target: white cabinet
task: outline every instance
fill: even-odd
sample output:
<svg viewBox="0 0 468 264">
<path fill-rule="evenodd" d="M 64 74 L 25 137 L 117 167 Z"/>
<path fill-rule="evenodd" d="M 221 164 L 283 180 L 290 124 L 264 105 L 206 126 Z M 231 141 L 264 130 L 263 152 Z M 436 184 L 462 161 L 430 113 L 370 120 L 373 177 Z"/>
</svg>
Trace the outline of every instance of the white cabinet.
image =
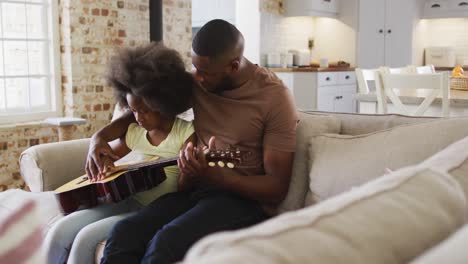
<svg viewBox="0 0 468 264">
<path fill-rule="evenodd" d="M 354 98 L 356 91 L 356 80 L 354 72 L 350 71 L 348 72 L 291 72 L 281 72 L 276 74 L 291 91 L 295 99 L 296 107 L 300 110 L 314 110 L 336 112 L 356 112 L 356 104 Z"/>
<path fill-rule="evenodd" d="M 459 18 L 468 17 L 468 0 L 426 0 L 424 6 L 424 11 L 423 18 Z"/>
<path fill-rule="evenodd" d="M 338 0 L 285 0 L 284 5 L 285 3 L 285 16 L 317 16 L 332 17 L 336 17 L 338 12 Z"/>
<path fill-rule="evenodd" d="M 318 74 L 317 99 L 317 110 L 321 111 L 340 112 L 356 112 L 356 104 L 354 98 L 353 98 L 356 93 L 356 80 L 354 72 L 323 72 Z"/>
<path fill-rule="evenodd" d="M 192 0 L 192 27 L 201 27 L 207 22 L 214 19 L 222 19 L 227 21 L 235 25 L 236 7 L 236 0 Z"/>
<path fill-rule="evenodd" d="M 417 22 L 421 8 L 421 3 L 417 0 L 359 0 L 358 29 L 358 38 L 357 65 L 361 68 L 374 68 L 382 66 L 396 67 L 400 67 L 408 65 L 412 63 L 413 37 L 413 32 Z"/>
</svg>

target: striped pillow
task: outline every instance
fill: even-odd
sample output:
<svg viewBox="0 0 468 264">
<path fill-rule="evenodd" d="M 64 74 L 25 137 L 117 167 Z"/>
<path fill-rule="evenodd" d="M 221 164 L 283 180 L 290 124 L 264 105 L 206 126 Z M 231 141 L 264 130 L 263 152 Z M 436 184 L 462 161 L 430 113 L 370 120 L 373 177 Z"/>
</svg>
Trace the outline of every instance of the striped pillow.
<svg viewBox="0 0 468 264">
<path fill-rule="evenodd" d="M 40 248 L 42 241 L 42 232 L 41 228 L 42 224 L 38 219 L 38 209 L 34 201 L 30 200 L 7 216 L 2 216 L 0 220 L 0 263 L 44 263 Z"/>
</svg>

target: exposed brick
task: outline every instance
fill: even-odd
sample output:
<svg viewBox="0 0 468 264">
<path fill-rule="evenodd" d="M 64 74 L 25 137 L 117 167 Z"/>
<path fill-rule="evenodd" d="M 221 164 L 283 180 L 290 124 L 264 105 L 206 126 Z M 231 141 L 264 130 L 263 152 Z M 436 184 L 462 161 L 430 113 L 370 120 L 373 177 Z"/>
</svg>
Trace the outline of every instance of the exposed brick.
<svg viewBox="0 0 468 264">
<path fill-rule="evenodd" d="M 124 1 L 118 1 L 117 3 L 117 7 L 120 8 L 124 8 Z"/>
<path fill-rule="evenodd" d="M 113 10 L 112 12 L 111 10 L 111 17 L 118 17 L 118 11 Z"/>
<path fill-rule="evenodd" d="M 39 139 L 35 138 L 36 139 L 31 139 L 29 140 L 29 144 L 30 146 L 34 146 L 39 144 Z"/>
<path fill-rule="evenodd" d="M 113 27 L 114 23 L 113 21 L 109 20 L 107 24 L 109 28 L 110 27 Z"/>
<path fill-rule="evenodd" d="M 18 142 L 18 147 L 20 148 L 27 147 L 28 145 L 28 140 L 24 139 L 19 139 Z"/>
<path fill-rule="evenodd" d="M 89 8 L 88 7 L 84 7 L 83 9 L 83 13 L 87 15 L 89 15 Z"/>
<path fill-rule="evenodd" d="M 92 52 L 92 48 L 90 47 L 83 47 L 82 49 L 82 53 L 85 54 L 90 54 Z"/>
<path fill-rule="evenodd" d="M 0 142 L 0 150 L 7 150 L 8 148 L 8 143 L 6 142 Z"/>
<path fill-rule="evenodd" d="M 101 15 L 100 14 L 100 9 L 96 8 L 93 8 L 92 11 L 92 15 L 97 16 Z"/>
<path fill-rule="evenodd" d="M 86 88 L 86 92 L 94 92 L 94 86 L 92 85 L 87 85 Z"/>
<path fill-rule="evenodd" d="M 119 30 L 118 32 L 118 36 L 121 37 L 126 37 L 126 33 L 125 30 Z"/>
<path fill-rule="evenodd" d="M 95 113 L 97 111 L 102 111 L 102 105 L 101 104 L 98 104 L 94 105 L 94 109 Z"/>
<path fill-rule="evenodd" d="M 87 104 L 86 106 L 85 104 L 85 108 L 87 112 L 90 112 L 91 110 L 91 105 Z"/>
<path fill-rule="evenodd" d="M 85 24 L 86 22 L 86 18 L 84 17 L 79 17 L 79 23 L 81 24 Z"/>
<path fill-rule="evenodd" d="M 103 92 L 104 89 L 102 85 L 96 85 L 96 92 L 101 93 L 99 92 Z"/>
<path fill-rule="evenodd" d="M 109 14 L 109 10 L 107 9 L 101 9 L 101 15 L 104 16 L 108 16 Z"/>
<path fill-rule="evenodd" d="M 148 6 L 144 5 L 140 5 L 139 8 L 140 11 L 147 11 L 148 10 Z"/>
<path fill-rule="evenodd" d="M 19 172 L 14 172 L 12 173 L 12 177 L 14 180 L 18 180 L 22 177 L 19 176 L 21 176 Z"/>
<path fill-rule="evenodd" d="M 63 75 L 62 74 L 61 79 L 62 83 L 68 83 L 67 80 L 67 76 Z"/>
<path fill-rule="evenodd" d="M 104 103 L 103 106 L 103 110 L 105 111 L 109 110 L 111 105 L 108 103 Z"/>
</svg>

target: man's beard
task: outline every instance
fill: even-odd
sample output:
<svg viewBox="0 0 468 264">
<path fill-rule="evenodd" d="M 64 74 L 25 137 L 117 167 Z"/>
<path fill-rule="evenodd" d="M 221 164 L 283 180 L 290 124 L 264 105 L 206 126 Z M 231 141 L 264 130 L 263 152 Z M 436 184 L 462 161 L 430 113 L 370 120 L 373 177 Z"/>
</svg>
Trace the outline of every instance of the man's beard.
<svg viewBox="0 0 468 264">
<path fill-rule="evenodd" d="M 235 88 L 233 84 L 233 79 L 228 76 L 224 76 L 220 83 L 221 84 L 219 84 L 211 89 L 209 89 L 209 91 L 216 94 L 220 94 L 225 91 L 231 90 Z"/>
</svg>

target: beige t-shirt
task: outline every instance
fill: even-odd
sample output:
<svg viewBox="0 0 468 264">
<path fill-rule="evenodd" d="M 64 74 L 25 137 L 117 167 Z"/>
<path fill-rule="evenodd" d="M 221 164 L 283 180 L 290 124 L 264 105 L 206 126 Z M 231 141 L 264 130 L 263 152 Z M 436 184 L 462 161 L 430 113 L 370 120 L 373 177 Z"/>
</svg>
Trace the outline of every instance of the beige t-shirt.
<svg viewBox="0 0 468 264">
<path fill-rule="evenodd" d="M 194 132 L 193 124 L 182 119 L 176 118 L 170 132 L 166 138 L 157 146 L 152 145 L 147 138 L 147 131 L 136 123 L 130 124 L 127 131 L 125 140 L 127 145 L 132 151 L 137 152 L 146 156 L 158 156 L 161 158 L 171 158 L 179 155 L 179 151 L 185 142 Z M 157 198 L 167 193 L 177 191 L 177 181 L 179 174 L 178 166 L 170 166 L 164 168 L 167 179 L 157 186 L 147 191 L 136 193 L 132 197 L 140 203 L 144 205 L 148 204 Z"/>
<path fill-rule="evenodd" d="M 296 132 L 297 114 L 291 94 L 281 81 L 273 72 L 258 66 L 252 79 L 240 87 L 220 94 L 214 94 L 197 87 L 194 93 L 194 123 L 199 145 L 207 145 L 210 136 L 216 136 L 216 148 L 236 148 L 243 150 L 251 151 L 252 155 L 246 156 L 241 165 L 237 166 L 234 171 L 241 175 L 261 175 L 265 174 L 263 163 L 263 149 L 268 148 L 288 152 L 294 152 L 296 140 Z"/>
</svg>

